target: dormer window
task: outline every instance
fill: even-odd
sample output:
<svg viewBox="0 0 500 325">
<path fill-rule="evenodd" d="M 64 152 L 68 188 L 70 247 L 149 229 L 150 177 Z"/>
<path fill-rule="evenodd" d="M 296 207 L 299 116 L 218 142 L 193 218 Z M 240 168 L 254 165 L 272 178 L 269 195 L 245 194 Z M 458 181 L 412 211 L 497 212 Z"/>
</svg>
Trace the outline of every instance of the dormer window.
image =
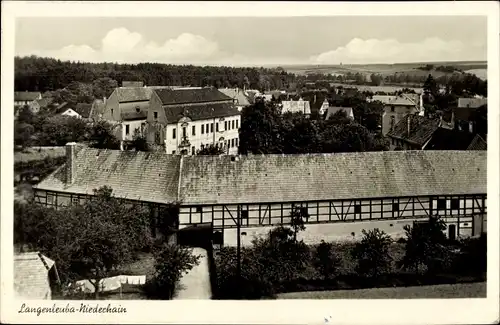
<svg viewBox="0 0 500 325">
<path fill-rule="evenodd" d="M 158 112 L 154 112 L 153 115 L 154 113 L 154 119 L 157 119 L 158 117 Z"/>
<path fill-rule="evenodd" d="M 140 107 L 138 106 L 136 106 L 135 109 L 138 114 L 140 111 Z"/>
</svg>

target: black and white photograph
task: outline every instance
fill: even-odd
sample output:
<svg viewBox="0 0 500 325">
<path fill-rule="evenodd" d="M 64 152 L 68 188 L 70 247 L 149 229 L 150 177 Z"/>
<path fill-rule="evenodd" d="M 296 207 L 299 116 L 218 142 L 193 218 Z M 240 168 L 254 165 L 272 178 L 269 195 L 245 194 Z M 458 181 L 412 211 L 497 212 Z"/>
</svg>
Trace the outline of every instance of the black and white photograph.
<svg viewBox="0 0 500 325">
<path fill-rule="evenodd" d="M 9 323 L 18 317 L 55 322 L 91 316 L 89 323 L 133 321 L 140 322 L 156 312 L 158 321 L 169 322 L 168 309 L 189 308 L 196 322 L 212 319 L 208 312 L 223 313 L 208 303 L 231 303 L 244 310 L 247 303 L 289 303 L 288 313 L 300 313 L 298 302 L 331 302 L 331 314 L 280 317 L 267 308 L 270 323 L 292 320 L 303 323 L 354 323 L 355 310 L 351 308 L 349 321 L 339 319 L 336 304 L 362 301 L 412 304 L 434 300 L 444 303 L 472 299 L 471 312 L 497 306 L 477 319 L 498 318 L 498 2 L 418 4 L 397 7 L 407 14 L 390 12 L 391 4 L 370 4 L 377 14 L 368 14 L 364 4 L 284 2 L 274 4 L 242 2 L 187 4 L 174 15 L 178 3 L 130 2 L 93 3 L 95 11 L 88 13 L 90 3 L 21 2 L 20 7 L 6 1 L 12 15 L 2 28 L 2 49 L 7 34 L 11 49 L 2 53 L 2 91 L 2 268 L 10 264 L 9 277 L 2 273 L 2 300 L 10 300 Z M 244 323 L 252 320 L 236 313 L 224 322 Z M 204 313 L 189 306 L 206 301 Z M 441 317 L 456 311 L 465 313 L 463 308 L 450 307 Z M 261 312 L 246 310 L 245 316 Z M 412 315 L 427 314 L 414 309 Z"/>
</svg>

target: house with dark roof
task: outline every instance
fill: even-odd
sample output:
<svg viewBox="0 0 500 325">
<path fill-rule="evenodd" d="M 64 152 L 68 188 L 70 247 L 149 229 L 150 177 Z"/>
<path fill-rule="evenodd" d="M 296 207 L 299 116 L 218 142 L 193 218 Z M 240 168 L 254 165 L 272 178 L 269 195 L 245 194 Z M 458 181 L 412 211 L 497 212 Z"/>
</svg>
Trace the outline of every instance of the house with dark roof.
<svg viewBox="0 0 500 325">
<path fill-rule="evenodd" d="M 403 226 L 433 216 L 441 217 L 447 224 L 447 234 L 451 237 L 477 235 L 484 231 L 486 216 L 487 176 L 487 152 L 478 150 L 460 151 L 390 151 L 345 153 L 333 154 L 221 156 L 171 155 L 161 152 L 142 152 L 94 149 L 70 143 L 66 148 L 67 162 L 34 187 L 36 202 L 56 207 L 80 203 L 93 194 L 93 189 L 110 185 L 115 197 L 150 206 L 154 216 L 160 215 L 173 204 L 179 203 L 178 215 L 172 217 L 178 220 L 179 231 L 188 232 L 206 225 L 209 238 L 217 244 L 236 245 L 235 235 L 238 227 L 251 239 L 253 235 L 267 232 L 271 227 L 290 224 L 290 213 L 295 207 L 308 213 L 307 228 L 336 229 L 331 232 L 322 232 L 320 237 L 308 237 L 310 241 L 350 239 L 352 231 L 360 235 L 362 229 L 380 228 L 397 236 L 404 236 Z"/>
<path fill-rule="evenodd" d="M 47 257 L 38 252 L 29 252 L 27 253 L 19 253 L 14 255 L 14 291 L 16 296 L 21 299 L 46 300 L 52 299 L 52 282 L 56 280 L 57 276 L 55 266 L 55 262 Z"/>
<path fill-rule="evenodd" d="M 214 145 L 224 149 L 228 154 L 235 154 L 238 150 L 240 119 L 240 112 L 234 103 L 234 99 L 213 88 L 183 88 L 179 89 L 153 89 L 147 119 L 148 126 L 147 135 L 148 142 L 159 145 L 164 145 L 167 153 L 172 154 L 194 154 L 205 146 Z"/>
<path fill-rule="evenodd" d="M 378 101 L 382 102 L 384 109 L 382 117 L 382 134 L 387 135 L 402 118 L 408 114 L 423 113 L 420 101 L 420 96 L 417 94 L 401 94 L 397 95 L 374 95 L 369 101 Z"/>
<path fill-rule="evenodd" d="M 431 139 L 423 149 L 426 150 L 487 150 L 487 143 L 480 135 L 471 133 L 466 131 L 460 131 L 456 129 L 452 130 L 440 127 L 433 133 Z"/>
<path fill-rule="evenodd" d="M 433 119 L 423 116 L 411 114 L 408 114 L 397 123 L 387 135 L 390 141 L 390 150 L 420 150 L 424 149 L 436 131 L 440 127 L 441 121 L 438 119 Z"/>
<path fill-rule="evenodd" d="M 144 133 L 146 126 L 146 119 L 148 114 L 149 102 L 153 91 L 150 87 L 140 87 L 122 87 L 116 88 L 110 96 L 106 100 L 104 106 L 104 110 L 102 114 L 102 118 L 110 122 L 116 126 L 115 130 L 115 134 L 120 141 L 129 141 L 133 140 L 135 132 Z"/>
<path fill-rule="evenodd" d="M 220 88 L 219 91 L 226 95 L 234 100 L 235 104 L 239 111 L 242 111 L 243 108 L 250 105 L 250 101 L 249 100 L 242 89 L 236 88 Z"/>
<path fill-rule="evenodd" d="M 475 113 L 483 106 L 487 105 L 487 98 L 459 98 L 458 100 L 457 107 L 452 108 L 452 113 L 453 115 L 452 120 L 454 125 L 463 130 L 473 133 L 475 132 L 474 117 Z"/>
<path fill-rule="evenodd" d="M 18 92 L 14 92 L 14 106 L 19 107 L 32 104 L 35 100 L 40 99 L 42 99 L 42 94 L 39 92 L 20 91 Z"/>
</svg>

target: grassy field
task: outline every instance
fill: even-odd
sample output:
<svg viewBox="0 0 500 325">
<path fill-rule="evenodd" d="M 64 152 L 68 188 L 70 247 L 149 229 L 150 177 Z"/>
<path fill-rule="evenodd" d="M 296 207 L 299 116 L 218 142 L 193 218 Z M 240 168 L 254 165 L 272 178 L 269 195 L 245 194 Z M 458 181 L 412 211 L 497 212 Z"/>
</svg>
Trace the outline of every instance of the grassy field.
<svg viewBox="0 0 500 325">
<path fill-rule="evenodd" d="M 317 291 L 284 293 L 278 295 L 278 299 L 428 299 L 451 298 L 481 298 L 486 297 L 486 282 L 480 282 L 479 283 L 451 284 L 427 286 L 384 288 L 380 288 L 353 290 Z"/>
</svg>

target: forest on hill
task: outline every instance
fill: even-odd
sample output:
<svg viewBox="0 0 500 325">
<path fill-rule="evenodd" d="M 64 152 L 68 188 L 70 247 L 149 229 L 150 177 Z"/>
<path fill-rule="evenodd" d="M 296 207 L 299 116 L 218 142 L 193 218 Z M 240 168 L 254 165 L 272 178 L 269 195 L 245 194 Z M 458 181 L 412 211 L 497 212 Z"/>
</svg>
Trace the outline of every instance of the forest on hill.
<svg viewBox="0 0 500 325">
<path fill-rule="evenodd" d="M 45 92 L 64 88 L 72 82 L 91 83 L 96 79 L 105 78 L 110 78 L 117 81 L 120 86 L 122 81 L 143 81 L 145 85 L 167 85 L 176 86 L 180 85 L 226 87 L 234 87 L 258 89 L 276 89 L 287 88 L 296 81 L 296 76 L 278 68 L 272 69 L 267 68 L 243 67 L 211 66 L 176 65 L 153 63 L 127 64 L 107 63 L 88 63 L 65 61 L 49 58 L 44 58 L 33 56 L 27 57 L 15 57 L 15 90 L 38 91 Z"/>
</svg>

